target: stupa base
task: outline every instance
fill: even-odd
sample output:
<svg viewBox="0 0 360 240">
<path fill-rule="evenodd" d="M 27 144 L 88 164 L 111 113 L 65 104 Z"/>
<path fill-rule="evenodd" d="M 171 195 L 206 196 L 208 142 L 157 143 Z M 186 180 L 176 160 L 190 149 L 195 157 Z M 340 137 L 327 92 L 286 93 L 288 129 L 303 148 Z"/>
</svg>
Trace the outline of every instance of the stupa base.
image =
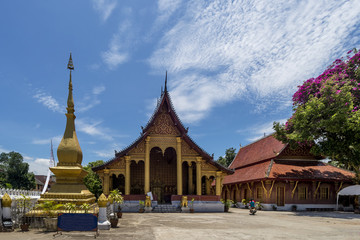
<svg viewBox="0 0 360 240">
<path fill-rule="evenodd" d="M 85 203 L 89 204 L 93 204 L 94 203 L 96 199 L 94 195 L 95 194 L 93 194 L 87 190 L 84 190 L 79 193 L 68 193 L 48 192 L 44 193 L 46 194 L 41 194 L 41 196 L 38 202 L 41 203 L 45 201 L 55 201 L 55 202 L 63 204 L 68 203 L 72 203 L 78 205 Z"/>
</svg>

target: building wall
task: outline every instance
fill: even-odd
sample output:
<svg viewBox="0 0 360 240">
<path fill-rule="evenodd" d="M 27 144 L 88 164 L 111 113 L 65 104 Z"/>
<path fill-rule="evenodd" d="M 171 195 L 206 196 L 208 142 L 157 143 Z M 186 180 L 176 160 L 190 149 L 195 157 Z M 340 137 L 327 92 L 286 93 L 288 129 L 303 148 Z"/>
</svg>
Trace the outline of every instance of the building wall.
<svg viewBox="0 0 360 240">
<path fill-rule="evenodd" d="M 242 199 L 253 199 L 270 209 L 274 206 L 281 210 L 291 210 L 292 205 L 296 205 L 298 210 L 304 210 L 312 208 L 333 208 L 336 204 L 337 192 L 343 188 L 350 185 L 350 183 L 342 183 L 331 181 L 324 182 L 314 181 L 262 181 L 264 182 L 259 181 L 253 182 L 238 184 L 227 185 L 223 187 L 222 196 L 223 199 L 229 199 L 233 200 L 241 205 Z M 284 190 L 282 195 L 281 189 Z"/>
</svg>

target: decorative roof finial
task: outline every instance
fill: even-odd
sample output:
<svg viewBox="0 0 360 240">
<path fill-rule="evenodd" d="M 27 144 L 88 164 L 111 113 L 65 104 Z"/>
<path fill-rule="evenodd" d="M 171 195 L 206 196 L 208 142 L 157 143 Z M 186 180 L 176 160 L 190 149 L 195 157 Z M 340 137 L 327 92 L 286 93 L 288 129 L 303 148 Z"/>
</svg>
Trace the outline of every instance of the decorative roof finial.
<svg viewBox="0 0 360 240">
<path fill-rule="evenodd" d="M 167 71 L 166 69 L 165 83 L 165 87 L 164 92 L 167 92 Z"/>
<path fill-rule="evenodd" d="M 67 106 L 68 113 L 72 113 L 73 114 L 75 110 L 74 109 L 74 102 L 72 94 L 72 89 L 73 91 L 72 84 L 72 80 L 71 71 L 74 70 L 73 62 L 72 60 L 72 56 L 70 52 L 70 56 L 67 68 L 70 70 L 70 74 L 69 87 L 69 92 L 67 104 L 68 108 Z"/>
<path fill-rule="evenodd" d="M 74 70 L 73 62 L 72 59 L 72 55 L 70 51 L 70 54 L 69 61 L 67 67 L 70 71 L 73 70 Z"/>
</svg>

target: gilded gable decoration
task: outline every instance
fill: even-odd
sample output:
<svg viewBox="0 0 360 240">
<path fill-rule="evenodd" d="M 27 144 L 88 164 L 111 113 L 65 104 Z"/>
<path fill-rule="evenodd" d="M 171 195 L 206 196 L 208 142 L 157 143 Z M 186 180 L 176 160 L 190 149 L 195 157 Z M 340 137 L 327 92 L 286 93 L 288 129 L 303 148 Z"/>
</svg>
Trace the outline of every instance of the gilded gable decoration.
<svg viewBox="0 0 360 240">
<path fill-rule="evenodd" d="M 162 113 L 156 118 L 154 126 L 151 128 L 149 133 L 151 134 L 168 135 L 179 135 L 180 133 L 175 126 L 169 114 L 165 113 Z"/>
</svg>

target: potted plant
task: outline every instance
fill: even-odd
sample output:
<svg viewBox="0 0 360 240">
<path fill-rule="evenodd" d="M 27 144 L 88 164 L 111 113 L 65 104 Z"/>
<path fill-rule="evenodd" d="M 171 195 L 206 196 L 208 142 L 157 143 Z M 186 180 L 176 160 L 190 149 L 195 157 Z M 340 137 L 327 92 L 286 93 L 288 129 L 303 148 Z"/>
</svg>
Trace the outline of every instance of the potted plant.
<svg viewBox="0 0 360 240">
<path fill-rule="evenodd" d="M 139 213 L 144 213 L 145 210 L 144 207 L 145 204 L 144 201 L 139 200 Z"/>
<path fill-rule="evenodd" d="M 120 205 L 118 205 L 117 217 L 120 218 L 122 217 L 121 206 L 120 206 L 124 201 L 124 199 L 122 195 L 121 195 L 122 193 L 117 189 L 110 191 L 109 198 L 110 199 Z M 114 211 L 115 213 L 115 209 L 113 209 Z M 115 208 L 115 205 L 114 206 Z"/>
<path fill-rule="evenodd" d="M 228 212 L 230 207 L 234 202 L 230 199 L 225 200 L 221 199 L 220 201 L 224 204 L 224 212 Z"/>
<path fill-rule="evenodd" d="M 260 203 L 259 201 L 255 203 L 255 205 L 256 209 L 261 210 L 264 208 L 262 204 L 261 205 L 261 201 Z"/>
<path fill-rule="evenodd" d="M 44 223 L 47 230 L 48 231 L 56 231 L 57 229 L 57 210 L 64 206 L 62 205 L 64 204 L 59 204 L 53 201 L 44 201 L 44 202 L 37 205 L 36 208 L 44 211 L 46 217 L 44 219 Z"/>
<path fill-rule="evenodd" d="M 32 206 L 31 198 L 23 194 L 21 194 L 21 196 L 16 199 L 17 205 L 16 204 L 18 214 L 21 216 L 21 222 L 20 227 L 22 231 L 28 231 L 30 224 L 27 217 L 25 215 L 26 213 Z"/>
<path fill-rule="evenodd" d="M 68 203 L 64 204 L 64 206 L 65 210 L 69 211 L 69 213 L 77 211 L 76 210 L 76 205 L 72 203 Z"/>
<path fill-rule="evenodd" d="M 241 203 L 242 203 L 247 210 L 248 206 L 249 200 L 247 199 L 242 199 Z"/>
<path fill-rule="evenodd" d="M 192 198 L 190 202 L 190 213 L 194 213 L 194 207 L 193 209 L 194 200 L 196 199 Z"/>
<path fill-rule="evenodd" d="M 84 210 L 84 213 L 88 213 L 89 209 L 90 209 L 90 205 L 86 203 L 83 203 L 80 207 L 80 209 Z"/>
</svg>

